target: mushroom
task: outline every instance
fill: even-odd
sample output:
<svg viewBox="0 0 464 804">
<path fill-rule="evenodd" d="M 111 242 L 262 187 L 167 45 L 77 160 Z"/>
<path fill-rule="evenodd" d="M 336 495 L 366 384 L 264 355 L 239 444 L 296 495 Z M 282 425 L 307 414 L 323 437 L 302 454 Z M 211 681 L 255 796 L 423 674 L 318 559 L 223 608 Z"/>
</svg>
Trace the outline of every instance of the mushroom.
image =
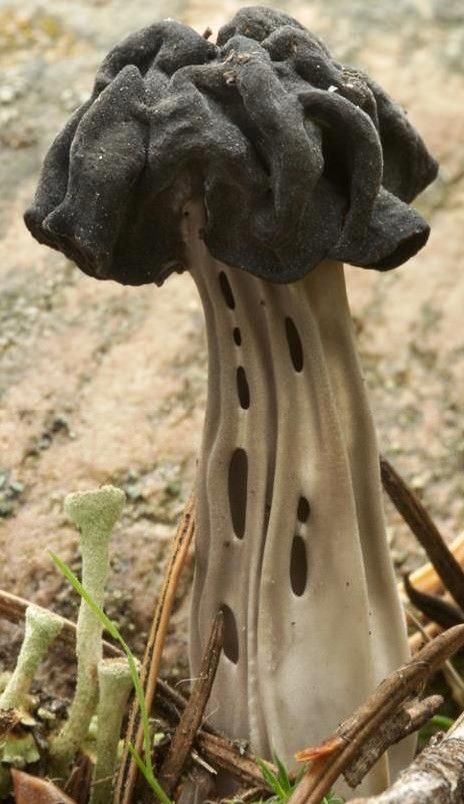
<svg viewBox="0 0 464 804">
<path fill-rule="evenodd" d="M 46 157 L 35 200 L 24 219 L 37 240 L 61 251 L 92 276 L 128 284 L 163 283 L 171 272 L 189 270 L 198 288 L 205 312 L 209 357 L 208 404 L 197 479 L 198 521 L 190 641 L 192 676 L 196 673 L 214 614 L 221 607 L 225 618 L 225 644 L 211 700 L 211 722 L 232 737 L 246 739 L 257 754 L 269 758 L 273 749 L 288 763 L 297 749 L 322 740 L 408 655 L 406 632 L 385 536 L 376 438 L 356 351 L 342 263 L 384 271 L 404 263 L 425 244 L 430 229 L 408 203 L 435 178 L 437 166 L 403 112 L 370 77 L 335 62 L 322 42 L 285 13 L 260 7 L 243 8 L 219 33 L 216 45 L 176 21 L 163 21 L 130 36 L 110 52 L 99 69 L 91 98 L 72 116 Z M 371 771 L 361 787 L 365 794 L 379 792 L 410 757 L 411 742 L 398 745 Z"/>
</svg>

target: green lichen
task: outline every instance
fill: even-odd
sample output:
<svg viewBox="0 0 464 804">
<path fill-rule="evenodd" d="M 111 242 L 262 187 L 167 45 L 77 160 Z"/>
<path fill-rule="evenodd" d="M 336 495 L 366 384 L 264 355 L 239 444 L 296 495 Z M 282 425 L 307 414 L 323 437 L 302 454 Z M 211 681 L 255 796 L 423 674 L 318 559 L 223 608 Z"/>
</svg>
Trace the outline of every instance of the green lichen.
<svg viewBox="0 0 464 804">
<path fill-rule="evenodd" d="M 62 618 L 38 606 L 32 604 L 27 607 L 25 618 L 25 634 L 14 672 L 9 679 L 0 698 L 0 709 L 6 710 L 11 709 L 28 710 L 28 694 L 39 664 L 45 657 L 50 645 L 58 635 L 63 625 Z"/>
<path fill-rule="evenodd" d="M 131 671 L 127 659 L 105 659 L 100 662 L 98 668 L 99 689 L 97 747 L 97 758 L 94 771 L 90 804 L 105 804 L 110 800 L 114 773 L 116 768 L 118 747 L 121 731 L 122 721 L 129 695 L 133 686 Z"/>
<path fill-rule="evenodd" d="M 76 649 L 78 665 L 76 689 L 67 720 L 62 729 L 52 742 L 50 752 L 52 763 L 52 772 L 62 778 L 67 772 L 77 751 L 84 741 L 87 734 L 91 718 L 95 711 L 98 697 L 97 668 L 102 656 L 102 624 L 84 601 L 81 601 L 77 625 Z M 109 562 L 108 547 L 112 530 L 121 514 L 125 498 L 124 491 L 112 486 L 105 486 L 95 491 L 79 492 L 66 496 L 65 510 L 80 531 L 82 560 L 82 584 L 97 605 L 102 608 Z"/>
<path fill-rule="evenodd" d="M 10 765 L 22 770 L 23 768 L 40 760 L 40 755 L 37 746 L 31 733 L 26 733 L 16 736 L 11 734 L 5 742 L 2 753 L 2 763 L 6 765 Z"/>
</svg>

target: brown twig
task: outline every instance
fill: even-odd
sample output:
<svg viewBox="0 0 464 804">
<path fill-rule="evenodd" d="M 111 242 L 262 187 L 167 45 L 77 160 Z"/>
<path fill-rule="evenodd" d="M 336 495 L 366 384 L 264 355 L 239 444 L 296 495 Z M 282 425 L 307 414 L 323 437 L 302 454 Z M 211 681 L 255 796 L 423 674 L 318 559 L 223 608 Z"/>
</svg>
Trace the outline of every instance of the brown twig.
<svg viewBox="0 0 464 804">
<path fill-rule="evenodd" d="M 267 790 L 262 775 L 254 757 L 250 753 L 239 750 L 231 741 L 220 736 L 200 730 L 197 736 L 195 743 L 200 753 L 213 765 L 233 775 L 236 780 L 244 786 L 251 787 L 258 787 L 262 790 Z M 271 769 L 276 772 L 273 766 L 267 763 Z"/>
<path fill-rule="evenodd" d="M 448 547 L 435 524 L 422 504 L 414 493 L 396 471 L 386 458 L 381 457 L 380 462 L 382 482 L 383 486 L 391 500 L 426 552 L 437 573 L 459 607 L 464 610 L 464 571 Z"/>
<path fill-rule="evenodd" d="M 195 682 L 192 692 L 172 739 L 170 747 L 159 774 L 159 780 L 167 795 L 171 796 L 176 787 L 188 758 L 197 732 L 203 719 L 204 714 L 211 692 L 222 648 L 224 632 L 223 613 L 219 611 L 214 621 L 210 635 L 201 664 L 199 675 Z"/>
<path fill-rule="evenodd" d="M 442 597 L 425 593 L 416 588 L 411 582 L 409 575 L 405 573 L 404 580 L 404 589 L 411 603 L 429 620 L 436 623 L 443 629 L 447 629 L 456 625 L 464 623 L 464 614 L 459 608 Z"/>
<path fill-rule="evenodd" d="M 267 790 L 259 767 L 254 756 L 240 745 L 220 734 L 208 723 L 204 722 L 197 734 L 195 740 L 195 747 L 204 759 L 215 768 L 219 768 L 229 773 L 239 782 L 245 786 L 259 786 L 262 791 Z M 179 707 L 177 716 L 166 696 L 157 695 L 156 709 L 166 716 L 170 722 L 179 723 L 180 715 L 186 705 L 186 701 Z M 276 771 L 273 765 L 267 763 L 272 770 Z"/>
<path fill-rule="evenodd" d="M 464 708 L 464 682 L 461 676 L 456 670 L 451 660 L 449 658 L 440 669 L 450 690 L 453 698 L 461 710 Z M 422 638 L 422 642 L 416 651 L 425 644 L 431 641 L 434 636 L 439 632 L 431 633 L 430 628 L 436 625 L 430 624 L 424 627 L 410 610 L 406 610 L 407 616 L 412 622 L 418 630 L 416 635 Z"/>
<path fill-rule="evenodd" d="M 358 798 L 351 800 L 348 804 L 438 804 L 462 804 L 464 797 L 464 714 L 462 714 L 441 740 L 439 736 L 431 741 L 410 766 L 402 772 L 393 786 L 379 795 L 366 798 Z"/>
<path fill-rule="evenodd" d="M 397 670 L 384 680 L 363 705 L 339 727 L 333 739 L 334 750 L 321 758 L 307 771 L 290 800 L 290 804 L 318 804 L 340 775 L 360 752 L 363 746 L 388 718 L 391 718 L 404 701 L 419 692 L 429 677 L 451 656 L 464 645 L 464 624 L 448 630 L 428 644 L 409 662 Z M 311 759 L 311 748 L 306 752 L 302 752 L 306 759 Z M 319 755 L 316 747 L 314 755 Z"/>
<path fill-rule="evenodd" d="M 344 771 L 344 777 L 352 788 L 357 787 L 368 772 L 382 755 L 393 745 L 416 731 L 436 713 L 443 703 L 443 698 L 439 695 L 434 695 L 422 700 L 417 699 L 406 702 L 390 719 L 386 720 L 364 745 L 361 750 L 359 756 L 354 758 Z"/>
<path fill-rule="evenodd" d="M 186 506 L 174 538 L 171 555 L 158 601 L 145 651 L 141 673 L 141 679 L 144 687 L 146 708 L 149 713 L 152 707 L 156 687 L 158 680 L 159 669 L 163 647 L 180 575 L 183 569 L 195 530 L 194 507 L 194 499 L 192 495 Z M 112 804 L 130 804 L 132 797 L 138 772 L 138 768 L 128 747 L 132 743 L 140 755 L 143 743 L 143 729 L 140 722 L 139 706 L 134 699 L 125 738 L 125 747 L 119 770 Z"/>
</svg>

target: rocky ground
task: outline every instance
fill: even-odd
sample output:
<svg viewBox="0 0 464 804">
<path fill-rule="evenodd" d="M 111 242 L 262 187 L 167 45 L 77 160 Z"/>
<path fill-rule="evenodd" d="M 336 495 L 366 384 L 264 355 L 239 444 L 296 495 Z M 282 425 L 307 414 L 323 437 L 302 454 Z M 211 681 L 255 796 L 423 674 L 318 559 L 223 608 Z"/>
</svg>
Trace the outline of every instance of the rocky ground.
<svg viewBox="0 0 464 804">
<path fill-rule="evenodd" d="M 130 31 L 170 15 L 203 30 L 208 24 L 215 30 L 240 7 L 238 2 L 115 0 L 21 0 L 0 2 L 0 586 L 72 616 L 75 604 L 47 556 L 49 548 L 77 567 L 76 537 L 61 511 L 65 493 L 111 481 L 125 488 L 129 500 L 124 518 L 115 535 L 107 607 L 139 648 L 155 599 L 171 533 L 192 484 L 205 400 L 206 359 L 201 310 L 189 276 L 171 278 L 163 289 L 121 287 L 88 279 L 62 257 L 34 242 L 23 225 L 22 213 L 31 200 L 44 152 L 73 109 L 87 97 L 96 68 L 109 47 Z M 280 0 L 279 4 L 324 38 L 339 59 L 365 68 L 403 104 L 441 165 L 440 177 L 417 204 L 433 225 L 427 248 L 404 268 L 386 275 L 349 268 L 350 293 L 367 382 L 370 390 L 382 448 L 423 497 L 448 539 L 464 527 L 464 329 L 462 325 L 464 302 L 463 238 L 464 224 L 464 7 L 459 0 L 378 0 L 314 0 L 310 3 Z M 420 552 L 390 508 L 386 510 L 394 560 L 399 569 L 420 563 Z M 185 670 L 186 577 L 174 618 L 166 662 Z M 5 661 L 16 636 L 6 624 L 0 624 Z"/>
</svg>

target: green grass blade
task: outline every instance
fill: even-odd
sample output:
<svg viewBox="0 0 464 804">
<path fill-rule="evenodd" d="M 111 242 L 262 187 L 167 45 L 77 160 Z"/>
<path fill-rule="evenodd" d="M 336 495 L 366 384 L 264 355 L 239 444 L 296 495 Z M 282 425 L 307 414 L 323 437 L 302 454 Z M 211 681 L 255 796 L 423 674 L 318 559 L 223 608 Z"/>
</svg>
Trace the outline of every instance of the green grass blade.
<svg viewBox="0 0 464 804">
<path fill-rule="evenodd" d="M 275 794 L 281 802 L 286 802 L 288 795 L 282 786 L 279 779 L 263 760 L 257 758 L 256 761 L 260 768 L 263 778 L 268 786 Z"/>
<path fill-rule="evenodd" d="M 137 766 L 151 788 L 157 796 L 159 800 L 162 804 L 173 804 L 149 768 L 145 764 L 133 745 L 129 742 L 128 747 L 129 751 Z"/>
<path fill-rule="evenodd" d="M 285 794 L 288 796 L 290 795 L 293 789 L 293 785 L 289 777 L 287 769 L 275 751 L 272 752 L 273 760 L 278 769 L 278 780 L 281 787 Z"/>
<path fill-rule="evenodd" d="M 259 767 L 264 780 L 268 786 L 274 793 L 278 793 L 278 785 L 276 777 L 268 767 L 265 762 L 257 758 L 256 761 Z"/>
</svg>

